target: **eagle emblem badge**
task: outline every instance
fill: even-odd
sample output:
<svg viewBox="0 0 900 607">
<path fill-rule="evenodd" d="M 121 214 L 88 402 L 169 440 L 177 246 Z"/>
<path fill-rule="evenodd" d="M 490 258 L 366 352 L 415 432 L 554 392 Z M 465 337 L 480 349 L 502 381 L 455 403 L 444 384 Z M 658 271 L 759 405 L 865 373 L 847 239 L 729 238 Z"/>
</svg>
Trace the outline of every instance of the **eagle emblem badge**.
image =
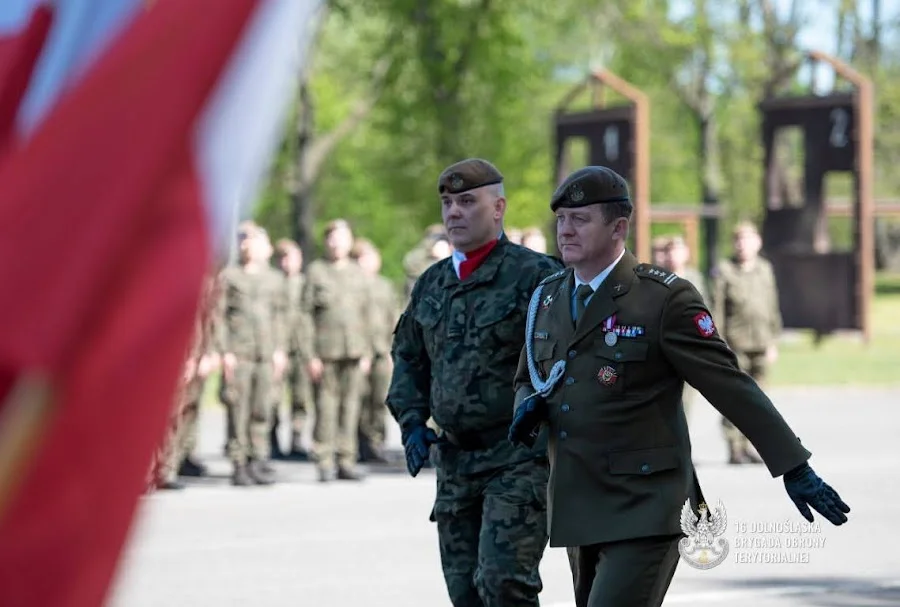
<svg viewBox="0 0 900 607">
<path fill-rule="evenodd" d="M 458 174 L 455 173 L 451 175 L 450 183 L 452 190 L 458 190 L 462 188 L 464 184 L 463 178 Z"/>
<path fill-rule="evenodd" d="M 692 509 L 689 498 L 682 508 L 680 520 L 681 528 L 686 537 L 679 540 L 678 549 L 681 556 L 690 566 L 703 570 L 712 568 L 723 562 L 729 553 L 729 545 L 726 539 L 720 537 L 728 526 L 724 505 L 719 501 L 715 510 L 712 514 L 705 503 L 700 504 L 696 516 Z"/>
<path fill-rule="evenodd" d="M 700 335 L 706 338 L 712 337 L 716 333 L 716 328 L 712 318 L 708 312 L 702 312 L 693 317 L 694 324 L 697 328 Z"/>
<path fill-rule="evenodd" d="M 615 384 L 618 378 L 616 371 L 612 366 L 606 365 L 600 369 L 597 375 L 597 379 L 602 385 L 611 386 Z"/>
</svg>

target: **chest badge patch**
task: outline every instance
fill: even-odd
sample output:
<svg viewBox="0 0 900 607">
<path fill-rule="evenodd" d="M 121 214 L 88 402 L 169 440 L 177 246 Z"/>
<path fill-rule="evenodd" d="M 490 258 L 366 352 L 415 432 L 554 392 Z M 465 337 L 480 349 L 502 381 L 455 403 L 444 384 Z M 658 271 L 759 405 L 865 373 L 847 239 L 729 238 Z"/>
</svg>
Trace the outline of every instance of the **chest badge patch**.
<svg viewBox="0 0 900 607">
<path fill-rule="evenodd" d="M 549 308 L 553 300 L 553 296 L 549 294 L 542 299 L 541 306 L 544 310 L 545 309 Z"/>
<path fill-rule="evenodd" d="M 606 365 L 600 369 L 597 375 L 597 379 L 603 386 L 613 386 L 616 382 L 618 378 L 615 368 L 609 365 Z"/>
<path fill-rule="evenodd" d="M 711 337 L 716 333 L 716 328 L 712 318 L 708 312 L 702 312 L 694 316 L 693 321 L 700 335 L 705 338 Z"/>
</svg>

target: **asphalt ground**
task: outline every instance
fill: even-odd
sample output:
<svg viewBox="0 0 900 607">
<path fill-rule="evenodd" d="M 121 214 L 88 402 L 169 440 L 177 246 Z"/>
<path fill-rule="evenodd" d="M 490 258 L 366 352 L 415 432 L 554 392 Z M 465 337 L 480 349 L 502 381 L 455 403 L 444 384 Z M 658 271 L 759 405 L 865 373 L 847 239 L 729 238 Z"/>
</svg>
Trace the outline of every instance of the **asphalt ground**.
<svg viewBox="0 0 900 607">
<path fill-rule="evenodd" d="M 270 487 L 234 488 L 228 482 L 229 466 L 222 454 L 225 415 L 220 407 L 203 410 L 200 454 L 211 469 L 210 477 L 193 480 L 185 491 L 159 493 L 145 497 L 109 603 L 116 607 L 286 607 L 339 607 L 357 605 L 392 607 L 449 606 L 442 580 L 434 526 L 428 520 L 434 493 L 434 476 L 429 470 L 412 480 L 400 466 L 373 468 L 364 483 L 318 484 L 311 464 L 276 462 L 282 482 Z M 784 522 L 798 524 L 804 521 L 786 495 L 780 479 L 772 479 L 763 466 L 727 466 L 717 412 L 704 402 L 697 402 L 690 412 L 695 461 L 706 498 L 711 504 L 721 500 L 727 511 L 730 554 L 722 564 L 705 571 L 680 562 L 664 605 L 726 605 L 734 607 L 870 607 L 900 604 L 900 389 L 829 388 L 772 390 L 773 400 L 813 454 L 810 464 L 852 507 L 849 523 L 837 529 L 823 520 L 819 533 L 784 531 Z M 569 570 L 564 550 L 548 548 L 542 566 L 544 607 L 574 607 Z M 391 423 L 391 445 L 400 445 L 395 426 Z M 758 531 L 781 523 L 782 533 Z"/>
</svg>

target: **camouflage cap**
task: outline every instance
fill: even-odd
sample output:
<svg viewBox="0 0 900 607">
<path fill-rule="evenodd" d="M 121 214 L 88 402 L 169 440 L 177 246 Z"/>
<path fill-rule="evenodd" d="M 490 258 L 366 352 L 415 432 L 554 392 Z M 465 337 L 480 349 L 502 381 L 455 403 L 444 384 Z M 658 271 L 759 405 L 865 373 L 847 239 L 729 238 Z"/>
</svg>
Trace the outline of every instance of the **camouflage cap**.
<svg viewBox="0 0 900 607">
<path fill-rule="evenodd" d="M 503 183 L 503 176 L 495 166 L 486 160 L 475 158 L 471 158 L 456 163 L 446 168 L 441 174 L 438 181 L 438 190 L 440 194 L 457 194 L 488 185 Z"/>
<path fill-rule="evenodd" d="M 570 174 L 555 191 L 551 199 L 551 210 L 556 211 L 559 207 L 574 208 L 597 204 L 623 202 L 631 202 L 627 181 L 622 176 L 607 167 L 599 166 L 587 166 Z"/>
</svg>

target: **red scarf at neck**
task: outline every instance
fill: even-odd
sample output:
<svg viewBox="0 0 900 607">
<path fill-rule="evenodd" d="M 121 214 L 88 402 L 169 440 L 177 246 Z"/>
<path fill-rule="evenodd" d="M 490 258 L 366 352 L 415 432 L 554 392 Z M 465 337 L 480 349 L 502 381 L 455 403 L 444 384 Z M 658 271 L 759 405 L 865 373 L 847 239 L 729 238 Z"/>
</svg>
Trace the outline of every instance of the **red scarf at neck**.
<svg viewBox="0 0 900 607">
<path fill-rule="evenodd" d="M 461 281 L 467 279 L 481 264 L 496 245 L 499 240 L 495 239 L 482 246 L 465 254 L 467 258 L 461 262 L 459 268 L 459 277 Z"/>
</svg>

